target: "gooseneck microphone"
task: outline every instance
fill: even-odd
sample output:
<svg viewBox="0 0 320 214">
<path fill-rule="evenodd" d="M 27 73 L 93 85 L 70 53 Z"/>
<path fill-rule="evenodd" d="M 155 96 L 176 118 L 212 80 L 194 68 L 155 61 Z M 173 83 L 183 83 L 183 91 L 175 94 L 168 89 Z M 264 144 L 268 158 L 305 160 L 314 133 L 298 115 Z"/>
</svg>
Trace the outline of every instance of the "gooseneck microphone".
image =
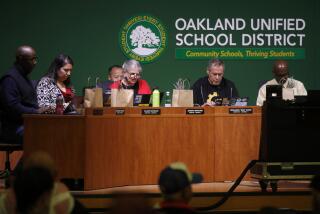
<svg viewBox="0 0 320 214">
<path fill-rule="evenodd" d="M 230 97 L 231 95 L 230 99 L 233 98 L 233 93 L 232 95 L 233 89 L 231 86 L 230 91 L 231 94 Z"/>
<path fill-rule="evenodd" d="M 205 103 L 203 93 L 203 89 L 202 84 L 200 88 L 201 90 L 201 95 L 203 103 L 204 104 Z"/>
</svg>

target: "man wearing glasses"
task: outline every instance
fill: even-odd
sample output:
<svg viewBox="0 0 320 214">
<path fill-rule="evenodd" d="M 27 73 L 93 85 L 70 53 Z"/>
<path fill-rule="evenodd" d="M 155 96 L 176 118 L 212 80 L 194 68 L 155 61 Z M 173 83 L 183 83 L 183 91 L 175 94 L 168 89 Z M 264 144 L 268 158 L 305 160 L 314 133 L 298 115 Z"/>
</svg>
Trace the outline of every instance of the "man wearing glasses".
<svg viewBox="0 0 320 214">
<path fill-rule="evenodd" d="M 292 78 L 289 78 L 289 74 L 288 63 L 285 61 L 281 60 L 274 62 L 272 73 L 273 71 L 274 78 L 263 85 L 261 87 L 259 90 L 256 105 L 261 107 L 266 99 L 266 86 L 269 85 L 282 85 L 284 89 L 285 88 L 292 88 L 293 90 L 294 95 L 305 96 L 307 95 L 307 92 L 302 82 L 299 81 Z"/>
<path fill-rule="evenodd" d="M 111 89 L 121 89 L 119 88 L 128 89 L 132 89 L 134 90 L 134 94 L 151 94 L 151 90 L 146 80 L 141 79 L 141 75 L 142 69 L 140 63 L 137 61 L 132 59 L 130 60 L 125 61 L 122 67 L 124 74 L 124 78 L 111 84 Z"/>
<path fill-rule="evenodd" d="M 22 114 L 28 114 L 41 113 L 42 110 L 38 108 L 37 102 L 37 98 L 35 88 L 32 83 L 28 76 L 34 68 L 37 62 L 36 52 L 32 47 L 28 46 L 22 46 L 17 49 L 16 54 L 16 59 L 13 67 L 7 71 L 4 75 L 0 80 L 0 96 L 1 118 L 1 138 L 9 142 L 16 143 L 22 143 L 23 137 L 23 121 Z"/>
</svg>

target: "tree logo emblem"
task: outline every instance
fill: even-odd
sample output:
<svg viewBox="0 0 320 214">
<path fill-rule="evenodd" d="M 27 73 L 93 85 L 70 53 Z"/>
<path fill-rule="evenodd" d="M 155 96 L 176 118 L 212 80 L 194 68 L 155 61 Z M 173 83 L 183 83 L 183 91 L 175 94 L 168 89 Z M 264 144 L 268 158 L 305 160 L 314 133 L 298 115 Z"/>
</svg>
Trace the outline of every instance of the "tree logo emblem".
<svg viewBox="0 0 320 214">
<path fill-rule="evenodd" d="M 128 58 L 134 59 L 143 63 L 148 63 L 153 61 L 159 57 L 166 48 L 167 37 L 166 32 L 162 23 L 156 18 L 152 16 L 148 15 L 140 15 L 131 18 L 125 23 L 121 29 L 120 34 L 120 45 L 123 52 Z"/>
</svg>

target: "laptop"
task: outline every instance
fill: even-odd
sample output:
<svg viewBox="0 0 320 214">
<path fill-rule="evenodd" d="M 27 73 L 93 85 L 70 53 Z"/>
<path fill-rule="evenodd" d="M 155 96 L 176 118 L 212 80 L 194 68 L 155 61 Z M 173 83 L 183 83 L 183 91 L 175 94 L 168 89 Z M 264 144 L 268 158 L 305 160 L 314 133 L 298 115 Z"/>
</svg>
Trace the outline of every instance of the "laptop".
<svg viewBox="0 0 320 214">
<path fill-rule="evenodd" d="M 141 106 L 148 107 L 151 101 L 150 98 L 151 98 L 151 94 L 136 94 L 133 101 L 133 106 Z"/>
<path fill-rule="evenodd" d="M 134 106 L 136 106 L 147 107 L 152 105 L 152 94 L 136 94 L 134 98 L 133 105 Z M 164 92 L 160 92 L 160 104 L 162 100 L 164 95 Z"/>
<path fill-rule="evenodd" d="M 237 98 L 233 98 L 229 99 L 227 98 L 215 97 L 217 98 L 213 100 L 216 104 L 216 106 L 247 106 L 249 97 L 245 97 L 241 98 L 242 97 Z"/>
<path fill-rule="evenodd" d="M 266 85 L 266 98 L 267 100 L 274 99 L 282 99 L 282 85 Z"/>
</svg>

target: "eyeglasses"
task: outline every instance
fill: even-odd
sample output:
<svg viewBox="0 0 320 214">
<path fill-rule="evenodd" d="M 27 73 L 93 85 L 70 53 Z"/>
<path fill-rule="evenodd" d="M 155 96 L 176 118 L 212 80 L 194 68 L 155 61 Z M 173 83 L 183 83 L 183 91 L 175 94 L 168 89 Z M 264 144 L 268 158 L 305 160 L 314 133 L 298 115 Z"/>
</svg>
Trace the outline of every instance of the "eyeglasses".
<svg viewBox="0 0 320 214">
<path fill-rule="evenodd" d="M 141 75 L 140 73 L 128 73 L 130 77 L 130 78 L 134 78 L 135 77 L 139 78 Z"/>
<path fill-rule="evenodd" d="M 35 56 L 30 58 L 26 57 L 25 60 L 34 62 L 35 63 L 39 62 L 38 61 L 38 57 Z"/>
</svg>

